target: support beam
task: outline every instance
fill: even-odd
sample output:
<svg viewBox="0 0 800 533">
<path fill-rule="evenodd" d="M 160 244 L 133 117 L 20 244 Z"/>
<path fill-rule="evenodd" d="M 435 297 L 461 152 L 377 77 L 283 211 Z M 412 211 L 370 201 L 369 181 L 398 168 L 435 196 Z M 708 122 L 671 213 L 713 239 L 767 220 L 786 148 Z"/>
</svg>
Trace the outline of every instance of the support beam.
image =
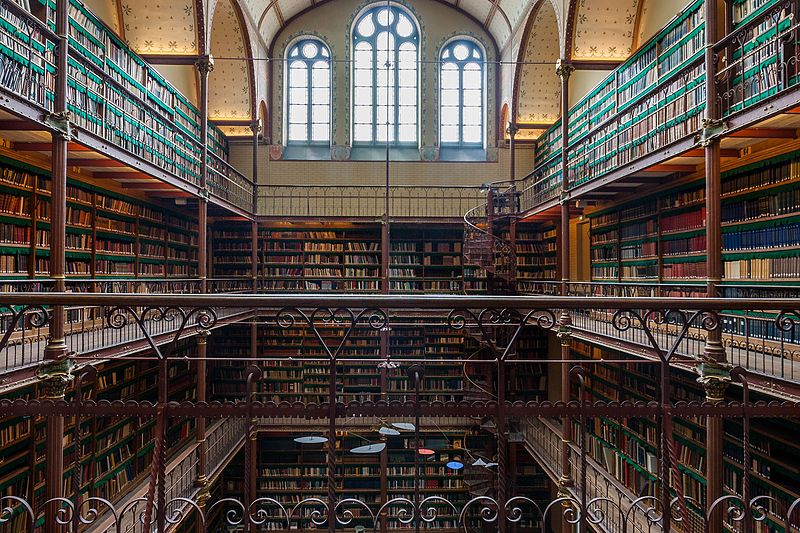
<svg viewBox="0 0 800 533">
<path fill-rule="evenodd" d="M 202 294 L 207 292 L 208 237 L 208 191 L 207 187 L 208 173 L 208 158 L 207 154 L 208 138 L 208 123 L 209 111 L 208 107 L 209 93 L 209 75 L 213 70 L 214 64 L 210 54 L 199 59 L 195 65 L 198 71 L 200 82 L 200 138 L 203 154 L 200 160 L 200 183 L 201 195 L 198 205 L 198 277 L 200 281 Z"/>
<path fill-rule="evenodd" d="M 68 166 L 94 168 L 120 168 L 127 167 L 126 164 L 116 160 L 101 158 L 96 159 L 86 158 L 68 158 Z"/>
<path fill-rule="evenodd" d="M 720 156 L 724 158 L 741 158 L 741 152 L 737 149 L 720 149 Z M 680 157 L 705 157 L 705 150 L 701 148 L 695 148 L 687 151 L 680 155 Z"/>
<path fill-rule="evenodd" d="M 712 136 L 704 143 L 705 157 L 705 174 L 707 266 L 707 296 L 714 299 L 717 295 L 717 288 L 722 276 L 721 194 L 720 139 Z M 722 420 L 716 417 L 708 417 L 706 423 L 706 443 L 707 457 L 705 466 L 706 488 L 706 509 L 711 509 L 714 502 L 724 495 L 724 434 Z M 699 381 L 704 384 L 707 401 L 716 402 L 724 395 L 724 367 L 726 363 L 726 354 L 721 335 L 721 327 L 708 332 L 702 362 L 698 367 Z M 705 0 L 705 43 L 706 98 L 708 102 L 717 102 L 716 70 L 717 60 L 713 46 L 719 38 L 718 19 L 720 0 Z M 744 129 L 733 133 L 732 137 L 771 138 L 794 138 L 796 134 L 793 130 L 755 129 Z M 712 130 L 721 124 L 717 106 L 710 105 L 705 108 L 703 128 Z M 723 531 L 724 518 L 719 506 L 708 518 L 707 531 Z"/>
<path fill-rule="evenodd" d="M 181 55 L 159 54 L 154 54 L 140 53 L 139 55 L 147 62 L 154 65 L 180 65 L 193 66 L 201 58 L 196 55 Z"/>
<path fill-rule="evenodd" d="M 109 179 L 122 181 L 147 179 L 153 180 L 153 177 L 143 173 L 137 172 L 109 172 L 100 171 L 92 173 L 92 178 L 98 180 Z"/>
<path fill-rule="evenodd" d="M 55 55 L 56 73 L 52 120 L 63 124 L 62 130 L 51 134 L 52 181 L 51 196 L 50 275 L 54 283 L 54 290 L 60 292 L 65 291 L 65 251 L 67 164 L 70 125 L 67 105 L 69 42 L 68 34 L 69 0 L 56 0 L 55 21 L 58 38 Z M 63 487 L 64 465 L 64 435 L 65 425 L 63 416 L 51 413 L 46 416 L 45 435 L 45 501 L 50 502 L 44 507 L 44 533 L 58 533 L 63 530 L 59 522 L 61 505 L 56 502 L 65 496 Z M 48 399 L 63 400 L 71 377 L 71 361 L 67 358 L 68 352 L 65 337 L 66 312 L 64 306 L 54 306 L 50 317 L 48 341 L 44 351 L 44 360 L 36 372 L 42 383 L 43 396 Z"/>
<path fill-rule="evenodd" d="M 574 68 L 567 58 L 558 60 L 556 71 L 561 80 L 561 112 L 562 154 L 561 167 L 562 177 L 560 207 L 560 233 L 561 293 L 564 297 L 568 292 L 570 273 L 570 234 L 569 230 L 570 210 L 570 203 L 568 195 L 569 175 L 568 171 L 569 119 L 569 80 Z M 561 313 L 559 321 L 559 335 L 561 346 L 561 359 L 565 362 L 561 364 L 562 399 L 566 404 L 571 400 L 570 387 L 570 371 L 571 347 L 570 336 L 571 318 L 567 311 Z M 560 497 L 568 496 L 574 483 L 572 470 L 570 466 L 570 443 L 572 439 L 572 424 L 569 417 L 562 417 L 563 438 L 561 448 L 562 473 L 558 488 Z M 568 512 L 561 512 L 561 531 L 566 532 L 574 530 Z"/>
<path fill-rule="evenodd" d="M 760 138 L 783 139 L 797 139 L 797 131 L 792 129 L 760 128 L 743 128 L 727 135 L 728 137 L 739 138 Z"/>
<path fill-rule="evenodd" d="M 175 191 L 174 187 L 169 184 L 167 184 L 155 181 L 151 181 L 149 182 L 126 182 L 122 183 L 123 188 L 130 189 L 156 191 L 171 191 L 180 192 L 187 194 L 182 191 Z"/>
<path fill-rule="evenodd" d="M 613 70 L 626 61 L 624 60 L 572 60 L 571 63 L 576 70 Z"/>
<path fill-rule="evenodd" d="M 46 131 L 47 129 L 43 125 L 32 122 L 21 120 L 15 120 L 0 120 L 0 131 Z"/>
<path fill-rule="evenodd" d="M 640 172 L 659 172 L 682 173 L 689 173 L 697 171 L 697 166 L 689 164 L 659 164 L 653 165 Z"/>
<path fill-rule="evenodd" d="M 52 152 L 52 143 L 44 142 L 14 142 L 12 146 L 15 151 L 22 152 Z M 90 148 L 74 142 L 69 142 L 67 146 L 68 152 L 88 152 L 92 151 Z"/>
</svg>

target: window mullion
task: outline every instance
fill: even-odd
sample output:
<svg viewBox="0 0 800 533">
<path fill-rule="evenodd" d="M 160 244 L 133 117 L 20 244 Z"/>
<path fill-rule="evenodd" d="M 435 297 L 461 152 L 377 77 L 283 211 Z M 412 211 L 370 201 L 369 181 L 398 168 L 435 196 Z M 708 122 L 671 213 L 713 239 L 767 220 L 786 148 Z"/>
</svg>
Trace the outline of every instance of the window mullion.
<svg viewBox="0 0 800 533">
<path fill-rule="evenodd" d="M 464 143 L 464 63 L 458 64 L 459 74 L 459 124 L 458 129 L 459 133 L 458 144 L 463 147 Z"/>
<path fill-rule="evenodd" d="M 312 102 L 312 64 L 306 60 L 305 64 L 306 66 L 307 88 L 307 122 L 306 126 L 307 132 L 307 143 L 312 143 L 312 125 L 313 121 L 312 110 L 313 109 Z"/>
</svg>

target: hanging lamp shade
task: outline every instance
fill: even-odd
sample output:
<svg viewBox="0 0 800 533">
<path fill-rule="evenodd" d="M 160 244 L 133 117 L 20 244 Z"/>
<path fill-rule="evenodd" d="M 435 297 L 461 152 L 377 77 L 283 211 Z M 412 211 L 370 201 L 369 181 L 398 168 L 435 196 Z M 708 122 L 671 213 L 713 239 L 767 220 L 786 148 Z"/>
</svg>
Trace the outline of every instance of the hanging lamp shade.
<svg viewBox="0 0 800 533">
<path fill-rule="evenodd" d="M 376 454 L 382 452 L 386 447 L 386 443 L 380 443 L 376 444 L 372 444 L 366 445 L 351 449 L 350 452 L 356 454 Z"/>
<path fill-rule="evenodd" d="M 303 436 L 292 439 L 296 442 L 300 444 L 320 444 L 328 442 L 328 438 L 320 436 Z"/>
</svg>

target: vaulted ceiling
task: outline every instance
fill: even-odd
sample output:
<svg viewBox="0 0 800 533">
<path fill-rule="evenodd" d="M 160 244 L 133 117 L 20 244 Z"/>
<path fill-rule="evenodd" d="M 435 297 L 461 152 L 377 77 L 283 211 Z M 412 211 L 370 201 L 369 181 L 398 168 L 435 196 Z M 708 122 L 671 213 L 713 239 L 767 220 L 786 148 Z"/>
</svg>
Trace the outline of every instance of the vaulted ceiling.
<svg viewBox="0 0 800 533">
<path fill-rule="evenodd" d="M 438 0 L 470 15 L 487 29 L 493 36 L 500 48 L 507 42 L 514 30 L 522 21 L 532 0 Z M 243 9 L 247 11 L 256 25 L 265 43 L 269 44 L 281 29 L 292 17 L 305 10 L 330 0 L 241 0 Z"/>
</svg>

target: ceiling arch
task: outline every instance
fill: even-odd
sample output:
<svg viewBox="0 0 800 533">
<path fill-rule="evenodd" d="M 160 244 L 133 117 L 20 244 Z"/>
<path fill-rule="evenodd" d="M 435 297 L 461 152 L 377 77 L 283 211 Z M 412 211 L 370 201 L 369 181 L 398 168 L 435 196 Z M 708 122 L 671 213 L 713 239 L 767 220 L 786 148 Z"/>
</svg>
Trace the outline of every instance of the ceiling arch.
<svg viewBox="0 0 800 533">
<path fill-rule="evenodd" d="M 250 57 L 251 53 L 246 35 L 246 28 L 232 0 L 220 0 L 215 8 L 211 25 L 210 51 L 215 60 L 214 68 L 209 77 L 209 118 L 218 121 L 239 121 L 251 119 L 253 110 L 252 102 L 254 98 Z"/>
<path fill-rule="evenodd" d="M 447 4 L 469 15 L 480 23 L 493 37 L 501 49 L 509 39 L 513 31 L 522 21 L 532 0 L 437 0 L 442 3 Z M 331 0 L 241 0 L 242 6 L 256 24 L 265 43 L 269 44 L 287 23 L 294 17 L 305 11 Z"/>
<path fill-rule="evenodd" d="M 519 53 L 514 95 L 512 102 L 515 123 L 528 124 L 550 124 L 556 121 L 560 115 L 560 99 L 561 89 L 560 80 L 555 71 L 555 66 L 560 54 L 559 27 L 555 10 L 550 0 L 540 0 L 532 12 L 523 36 L 523 43 Z"/>
</svg>

